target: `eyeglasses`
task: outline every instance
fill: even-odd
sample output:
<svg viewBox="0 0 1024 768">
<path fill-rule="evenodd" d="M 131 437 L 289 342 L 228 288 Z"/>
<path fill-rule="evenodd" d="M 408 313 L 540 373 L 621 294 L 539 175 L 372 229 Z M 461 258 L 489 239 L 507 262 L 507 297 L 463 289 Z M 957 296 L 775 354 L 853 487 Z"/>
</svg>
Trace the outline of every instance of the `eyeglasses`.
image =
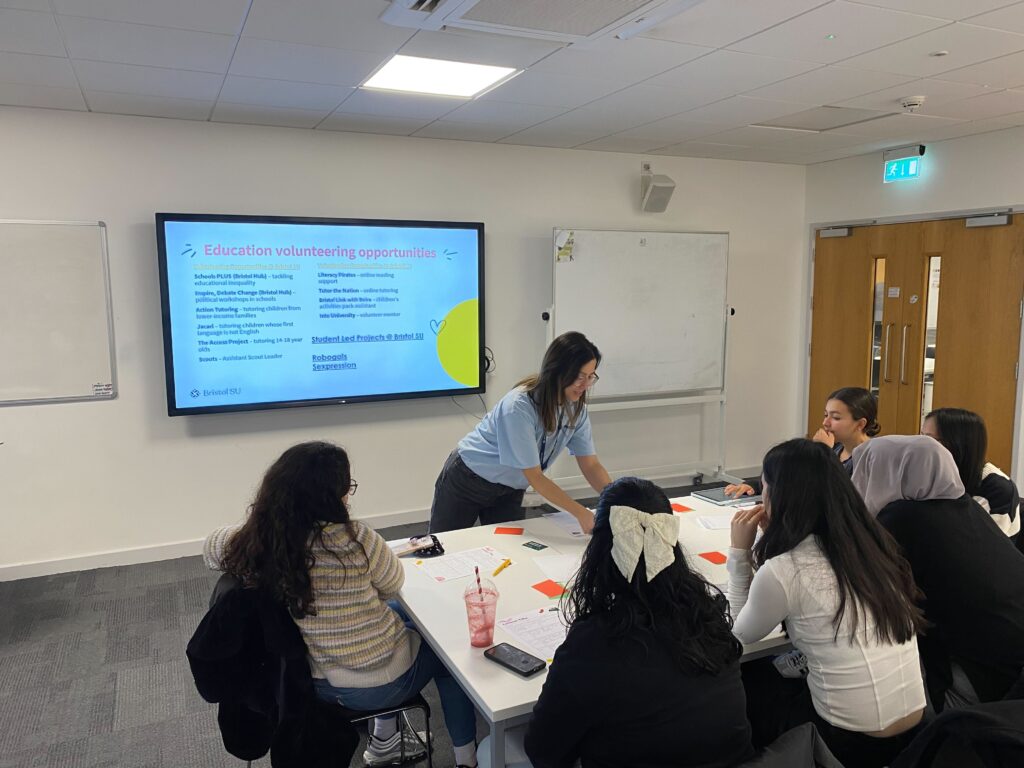
<svg viewBox="0 0 1024 768">
<path fill-rule="evenodd" d="M 348 492 L 348 495 L 355 495 L 358 488 L 358 482 L 354 479 L 350 481 Z"/>
<path fill-rule="evenodd" d="M 581 373 L 576 377 L 576 384 L 586 384 L 587 387 L 592 386 L 601 379 L 596 372 L 589 375 Z"/>
</svg>

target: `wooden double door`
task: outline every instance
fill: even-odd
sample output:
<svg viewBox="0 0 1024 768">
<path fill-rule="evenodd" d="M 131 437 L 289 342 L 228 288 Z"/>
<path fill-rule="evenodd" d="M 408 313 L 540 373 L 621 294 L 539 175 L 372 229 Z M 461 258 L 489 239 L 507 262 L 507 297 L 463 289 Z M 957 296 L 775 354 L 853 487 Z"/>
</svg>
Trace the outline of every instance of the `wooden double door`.
<svg viewBox="0 0 1024 768">
<path fill-rule="evenodd" d="M 820 231 L 815 241 L 808 426 L 809 435 L 820 425 L 827 393 L 843 386 L 863 386 L 877 393 L 882 434 L 918 434 L 924 413 L 936 407 L 962 407 L 981 413 L 989 429 L 989 459 L 1006 470 L 1010 469 L 1017 384 L 1021 318 L 1024 296 L 1024 216 L 1015 216 L 1007 225 L 970 228 L 963 218 L 849 228 L 847 237 L 823 237 Z"/>
</svg>

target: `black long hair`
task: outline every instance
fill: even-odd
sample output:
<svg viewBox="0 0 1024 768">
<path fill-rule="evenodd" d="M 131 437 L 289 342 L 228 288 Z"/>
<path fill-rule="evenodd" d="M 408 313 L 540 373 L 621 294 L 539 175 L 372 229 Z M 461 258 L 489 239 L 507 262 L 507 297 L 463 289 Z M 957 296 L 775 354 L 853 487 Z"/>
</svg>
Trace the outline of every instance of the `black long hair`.
<svg viewBox="0 0 1024 768">
<path fill-rule="evenodd" d="M 228 542 L 222 568 L 247 586 L 264 588 L 285 604 L 296 618 L 316 614 L 309 570 L 316 561 L 310 549 L 314 538 L 323 546 L 323 530 L 330 522 L 347 524 L 354 539 L 349 512 L 343 500 L 351 486 L 351 473 L 348 455 L 340 446 L 317 441 L 298 444 L 285 451 L 266 472 L 244 523 Z"/>
<path fill-rule="evenodd" d="M 834 399 L 844 403 L 847 407 L 855 421 L 865 419 L 866 423 L 863 431 L 869 438 L 880 434 L 881 428 L 877 418 L 878 410 L 877 399 L 869 390 L 859 387 L 844 387 L 834 391 L 827 396 L 826 401 Z"/>
<path fill-rule="evenodd" d="M 640 559 L 631 581 L 626 580 L 611 557 L 613 538 L 609 517 L 611 506 L 627 506 L 649 514 L 672 514 L 670 503 L 662 490 L 648 480 L 626 476 L 605 487 L 598 502 L 592 538 L 584 553 L 580 570 L 562 602 L 563 615 L 572 623 L 599 616 L 607 621 L 612 637 L 634 636 L 641 629 L 649 632 L 666 645 L 681 668 L 716 674 L 741 656 L 742 646 L 732 633 L 727 601 L 721 592 L 690 569 L 678 544 L 674 546 L 675 560 L 651 581 L 647 581 L 644 555 Z"/>
<path fill-rule="evenodd" d="M 564 390 L 574 384 L 583 366 L 592 361 L 601 362 L 601 354 L 597 347 L 580 332 L 571 331 L 562 334 L 553 340 L 545 352 L 539 372 L 520 381 L 516 386 L 525 388 L 536 406 L 546 432 L 554 432 L 557 428 L 558 409 L 563 405 Z M 569 413 L 569 425 L 574 426 L 586 402 L 587 396 L 586 391 Z"/>
<path fill-rule="evenodd" d="M 768 523 L 764 534 L 753 550 L 755 563 L 761 565 L 769 559 L 791 550 L 813 533 L 837 578 L 839 602 L 833 621 L 836 640 L 846 610 L 851 612 L 851 641 L 863 611 L 875 620 L 875 638 L 882 643 L 904 643 L 925 627 L 923 615 L 915 602 L 922 596 L 914 581 L 909 563 L 903 557 L 895 540 L 870 514 L 843 466 L 826 445 L 799 437 L 777 445 L 768 451 L 762 462 Z"/>
<path fill-rule="evenodd" d="M 986 462 L 987 444 L 987 430 L 983 419 L 979 414 L 965 409 L 957 408 L 940 408 L 932 411 L 926 415 L 925 420 L 933 419 L 937 428 L 939 440 L 953 456 L 961 479 L 968 494 L 975 495 L 982 480 L 982 472 Z"/>
</svg>

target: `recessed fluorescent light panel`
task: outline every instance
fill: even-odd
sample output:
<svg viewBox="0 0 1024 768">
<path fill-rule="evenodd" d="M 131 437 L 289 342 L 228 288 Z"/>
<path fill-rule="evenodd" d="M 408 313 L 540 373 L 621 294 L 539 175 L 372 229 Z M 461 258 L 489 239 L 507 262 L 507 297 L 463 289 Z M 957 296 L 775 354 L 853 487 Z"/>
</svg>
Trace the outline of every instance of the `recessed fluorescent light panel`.
<svg viewBox="0 0 1024 768">
<path fill-rule="evenodd" d="M 361 87 L 365 88 L 465 98 L 471 98 L 515 76 L 520 70 L 511 68 L 401 55 L 395 55 Z"/>
</svg>

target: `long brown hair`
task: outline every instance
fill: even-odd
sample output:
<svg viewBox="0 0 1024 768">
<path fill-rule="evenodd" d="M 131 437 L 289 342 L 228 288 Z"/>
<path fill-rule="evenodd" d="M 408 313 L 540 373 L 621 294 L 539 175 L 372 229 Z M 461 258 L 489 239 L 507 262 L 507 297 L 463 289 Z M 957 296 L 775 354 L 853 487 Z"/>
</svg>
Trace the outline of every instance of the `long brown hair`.
<svg viewBox="0 0 1024 768">
<path fill-rule="evenodd" d="M 516 386 L 524 388 L 537 408 L 546 432 L 554 432 L 557 428 L 558 412 L 564 398 L 564 390 L 574 384 L 583 366 L 592 361 L 601 362 L 601 354 L 597 347 L 580 332 L 571 331 L 562 334 L 552 341 L 546 351 L 542 361 L 540 372 L 518 382 Z M 574 426 L 586 403 L 587 395 L 586 391 L 569 412 L 569 427 Z"/>
<path fill-rule="evenodd" d="M 285 604 L 296 618 L 316 614 L 309 570 L 316 563 L 310 547 L 315 538 L 323 545 L 323 529 L 330 523 L 346 523 L 354 540 L 349 512 L 343 500 L 350 490 L 351 474 L 349 459 L 345 450 L 331 443 L 317 441 L 298 444 L 285 451 L 266 472 L 243 525 L 228 542 L 222 568 L 247 586 L 265 589 Z"/>
</svg>

